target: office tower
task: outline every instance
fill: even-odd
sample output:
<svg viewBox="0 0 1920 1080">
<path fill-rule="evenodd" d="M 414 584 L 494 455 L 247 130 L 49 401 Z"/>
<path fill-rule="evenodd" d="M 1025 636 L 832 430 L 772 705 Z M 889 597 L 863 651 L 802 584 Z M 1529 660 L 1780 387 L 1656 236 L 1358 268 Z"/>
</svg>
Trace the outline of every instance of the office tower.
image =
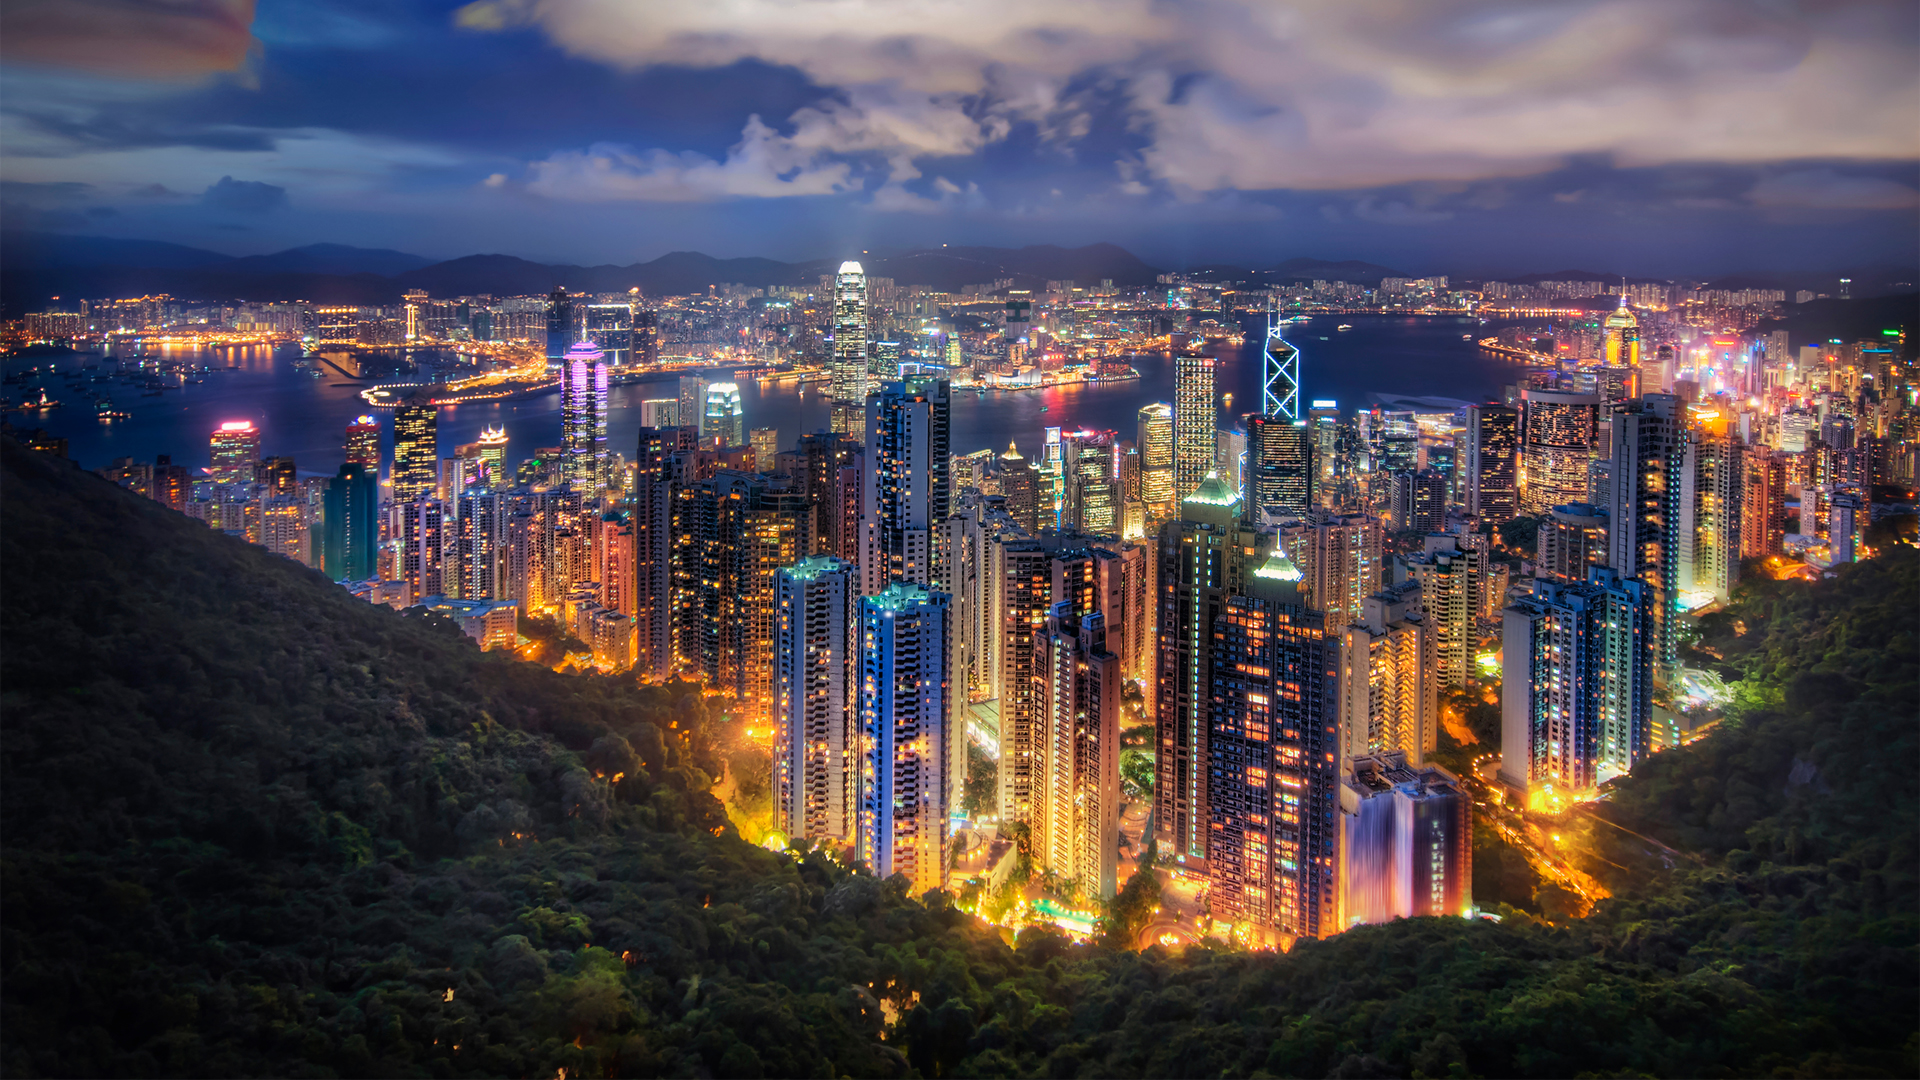
<svg viewBox="0 0 1920 1080">
<path fill-rule="evenodd" d="M 860 526 L 862 587 L 865 594 L 879 594 L 891 581 L 933 585 L 942 582 L 939 530 L 950 514 L 950 388 L 945 379 L 915 378 L 886 384 L 865 401 L 866 463 Z"/>
<path fill-rule="evenodd" d="M 641 404 L 641 423 L 643 427 L 654 428 L 678 427 L 680 423 L 679 399 L 675 398 L 643 400 Z"/>
<path fill-rule="evenodd" d="M 1247 497 L 1247 438 L 1244 430 L 1216 430 L 1215 437 L 1215 450 L 1213 468 L 1227 485 L 1241 496 L 1244 501 Z"/>
<path fill-rule="evenodd" d="M 398 533 L 401 544 L 400 564 L 401 576 L 406 586 L 406 602 L 410 606 L 429 596 L 445 596 L 443 560 L 445 551 L 445 503 L 435 498 L 420 498 L 413 501 L 394 505 L 394 511 L 399 519 Z"/>
<path fill-rule="evenodd" d="M 1445 530 L 1447 501 L 1445 477 L 1432 469 L 1424 469 L 1417 472 L 1394 474 L 1391 480 L 1390 516 L 1397 530 L 1427 533 L 1439 532 Z"/>
<path fill-rule="evenodd" d="M 374 466 L 350 462 L 343 465 L 336 476 L 327 480 L 322 500 L 320 568 L 333 580 L 366 581 L 377 576 L 377 556 L 380 536 L 378 474 Z"/>
<path fill-rule="evenodd" d="M 1313 455 L 1312 433 L 1303 422 L 1291 421 L 1280 415 L 1249 415 L 1247 419 L 1247 500 L 1264 524 L 1292 518 L 1304 518 L 1312 505 Z"/>
<path fill-rule="evenodd" d="M 1339 502 L 1335 484 L 1340 474 L 1340 442 L 1341 423 L 1337 402 L 1330 400 L 1314 400 L 1309 408 L 1307 421 L 1312 449 L 1313 473 L 1310 487 L 1314 506 L 1332 508 Z"/>
<path fill-rule="evenodd" d="M 1116 457 L 1119 445 L 1116 433 L 1109 431 L 1080 431 L 1064 434 L 1062 442 L 1062 460 L 1066 494 L 1065 525 L 1086 534 L 1118 536 L 1120 529 L 1121 495 Z"/>
<path fill-rule="evenodd" d="M 598 603 L 604 608 L 627 617 L 629 627 L 637 628 L 638 603 L 637 592 L 637 531 L 632 510 L 618 506 L 592 516 L 594 531 L 591 540 L 592 580 L 599 583 Z"/>
<path fill-rule="evenodd" d="M 1568 583 L 1585 582 L 1590 567 L 1607 565 L 1609 556 L 1608 539 L 1608 512 L 1606 508 L 1585 503 L 1574 503 L 1553 508 L 1539 526 L 1536 536 L 1536 577 Z"/>
<path fill-rule="evenodd" d="M 1419 466 L 1419 428 L 1413 413 L 1397 411 L 1385 413 L 1378 428 L 1378 446 L 1374 458 L 1376 475 L 1390 476 L 1396 473 L 1416 471 Z"/>
<path fill-rule="evenodd" d="M 549 295 L 546 311 L 546 326 L 545 353 L 550 371 L 560 371 L 570 346 L 576 342 L 574 330 L 575 323 L 572 299 L 564 288 L 557 288 Z"/>
<path fill-rule="evenodd" d="M 683 504 L 678 525 L 681 595 L 675 597 L 673 617 L 678 624 L 683 661 L 713 690 L 733 699 L 735 713 L 751 718 L 764 717 L 770 705 L 774 616 L 772 597 L 775 572 L 802 559 L 803 522 L 808 513 L 804 499 L 794 492 L 773 489 L 763 475 L 716 468 L 709 478 L 683 482 Z"/>
<path fill-rule="evenodd" d="M 1044 428 L 1041 455 L 1034 468 L 1037 514 L 1041 530 L 1049 532 L 1058 531 L 1062 526 L 1062 514 L 1065 499 L 1064 448 L 1062 444 L 1062 429 L 1058 427 Z"/>
<path fill-rule="evenodd" d="M 1029 828 L 1035 868 L 1053 871 L 1062 881 L 1078 881 L 1084 895 L 1106 899 L 1114 896 L 1119 808 L 1119 717 L 1122 683 L 1120 658 L 1107 650 L 1105 616 L 1097 611 L 1076 617 L 1070 600 L 1054 604 L 1045 626 L 1036 630 L 1034 647 L 1038 705 L 1034 744 L 1036 760 Z"/>
<path fill-rule="evenodd" d="M 1155 827 L 1166 852 L 1189 864 L 1206 861 L 1209 821 L 1207 806 L 1208 741 L 1214 616 L 1226 599 L 1243 591 L 1250 572 L 1261 564 L 1262 546 L 1258 532 L 1242 520 L 1240 499 L 1213 473 L 1181 502 L 1181 519 L 1162 525 L 1157 561 L 1158 647 L 1156 722 L 1158 742 L 1155 789 Z"/>
<path fill-rule="evenodd" d="M 1039 533 L 1039 504 L 1036 475 L 1033 469 L 1017 450 L 1017 446 L 1010 441 L 1008 450 L 999 457 L 1001 491 L 1006 500 L 1008 513 L 1029 533 Z"/>
<path fill-rule="evenodd" d="M 1843 491 L 1833 495 L 1830 504 L 1828 534 L 1829 564 L 1835 566 L 1854 561 L 1858 538 L 1859 516 L 1863 508 L 1863 500 L 1856 493 Z"/>
<path fill-rule="evenodd" d="M 1165 403 L 1156 403 L 1141 407 L 1137 415 L 1137 443 L 1140 457 L 1141 497 L 1151 518 L 1155 523 L 1172 518 L 1175 509 L 1174 482 L 1174 415 L 1172 406 Z"/>
<path fill-rule="evenodd" d="M 508 599 L 505 585 L 504 558 L 507 548 L 506 525 L 512 508 L 507 497 L 485 487 L 465 491 L 447 505 L 454 511 L 453 520 L 446 523 L 447 547 L 443 594 L 469 600 Z"/>
<path fill-rule="evenodd" d="M 260 459 L 261 432 L 249 421 L 234 421 L 221 424 L 210 436 L 211 476 L 222 483 L 252 483 L 255 479 L 255 468 Z"/>
<path fill-rule="evenodd" d="M 1215 360 L 1210 357 L 1183 356 L 1176 357 L 1176 377 L 1174 423 L 1175 496 L 1182 501 L 1199 487 L 1208 474 L 1215 469 L 1216 432 L 1215 421 Z"/>
<path fill-rule="evenodd" d="M 347 428 L 345 446 L 347 463 L 367 465 L 377 469 L 381 461 L 381 425 L 376 417 L 369 415 L 358 416 Z"/>
<path fill-rule="evenodd" d="M 396 409 L 394 427 L 394 454 L 391 497 L 396 502 L 409 502 L 431 493 L 437 485 L 438 462 L 437 441 L 437 407 L 428 393 L 421 391 L 411 395 Z"/>
<path fill-rule="evenodd" d="M 1032 320 L 1032 295 L 1030 290 L 1009 290 L 1005 308 L 1005 318 L 1004 335 L 1008 341 L 1017 341 L 1027 336 Z"/>
<path fill-rule="evenodd" d="M 1502 746 L 1501 780 L 1534 800 L 1556 794 L 1579 798 L 1610 778 L 1625 774 L 1651 751 L 1652 633 L 1643 583 L 1625 579 L 1611 569 L 1593 568 L 1587 582 L 1571 585 L 1535 580 L 1532 597 L 1510 604 L 1503 615 Z"/>
<path fill-rule="evenodd" d="M 856 854 L 882 879 L 904 873 L 915 895 L 945 884 L 947 818 L 953 780 L 947 770 L 949 751 L 949 689 L 946 665 L 951 598 L 917 584 L 893 583 L 877 595 L 863 596 L 859 602 L 858 719 L 863 755 Z"/>
<path fill-rule="evenodd" d="M 636 569 L 635 582 L 636 665 L 642 678 L 663 683 L 674 671 L 672 620 L 674 480 L 674 455 L 692 450 L 696 435 L 692 427 L 641 428 L 635 458 L 635 484 L 629 502 L 632 512 Z"/>
<path fill-rule="evenodd" d="M 1472 546 L 1463 547 L 1460 537 L 1452 534 L 1427 535 L 1420 554 L 1401 557 L 1396 575 L 1397 581 L 1419 582 L 1422 613 L 1435 636 L 1436 668 L 1441 687 L 1449 689 L 1466 689 L 1473 685 L 1475 650 L 1478 638 L 1476 622 L 1482 608 L 1482 593 L 1485 588 L 1486 551 Z"/>
<path fill-rule="evenodd" d="M 683 375 L 678 378 L 678 422 L 680 426 L 700 427 L 705 407 L 705 380 L 698 375 L 688 376 Z"/>
<path fill-rule="evenodd" d="M 1401 752 L 1417 766 L 1436 748 L 1440 706 L 1436 636 L 1422 611 L 1418 584 L 1406 583 L 1365 598 L 1361 617 L 1341 630 L 1340 680 L 1338 684 L 1339 752 L 1346 760 L 1386 752 Z"/>
<path fill-rule="evenodd" d="M 1742 529 L 1742 503 L 1746 477 L 1745 448 L 1736 435 L 1727 432 L 1723 421 L 1718 430 L 1702 427 L 1686 432 L 1680 469 L 1678 589 L 1683 596 L 1727 601 L 1739 576 Z"/>
<path fill-rule="evenodd" d="M 1641 346 L 1637 319 L 1628 307 L 1626 295 L 1622 295 L 1619 307 L 1604 320 L 1604 345 L 1603 362 L 1608 367 L 1638 367 L 1641 362 Z"/>
<path fill-rule="evenodd" d="M 833 308 L 834 350 L 830 387 L 830 430 L 864 444 L 865 403 L 869 384 L 867 331 L 868 325 L 865 276 L 859 262 L 849 261 L 841 265 L 836 276 Z"/>
<path fill-rule="evenodd" d="M 634 304 L 630 302 L 583 305 L 581 340 L 593 342 L 603 353 L 608 363 L 621 369 L 632 363 L 634 356 Z"/>
<path fill-rule="evenodd" d="M 1301 419 L 1299 392 L 1300 382 L 1300 355 L 1297 348 L 1283 339 L 1283 327 L 1269 314 L 1265 348 L 1263 355 L 1263 385 L 1260 413 L 1287 424 L 1297 424 Z"/>
<path fill-rule="evenodd" d="M 649 367 L 659 362 L 659 334 L 656 314 L 643 306 L 636 297 L 633 319 L 633 363 Z"/>
<path fill-rule="evenodd" d="M 732 382 L 717 382 L 706 385 L 700 427 L 702 440 L 722 448 L 746 445 L 743 403 L 738 385 Z"/>
<path fill-rule="evenodd" d="M 1519 416 L 1517 411 L 1504 405 L 1490 403 L 1472 406 L 1468 411 L 1463 460 L 1466 505 L 1469 513 L 1495 525 L 1511 520 L 1518 510 L 1516 479 L 1519 455 Z"/>
<path fill-rule="evenodd" d="M 1543 515 L 1556 505 L 1587 501 L 1587 468 L 1594 451 L 1597 434 L 1598 410 L 1602 399 L 1598 395 L 1567 393 L 1529 388 L 1522 391 L 1523 474 L 1521 506 L 1526 515 Z"/>
<path fill-rule="evenodd" d="M 760 471 L 772 473 L 776 471 L 776 462 L 779 452 L 779 429 L 770 427 L 753 428 L 748 434 L 748 442 L 755 451 L 756 466 Z"/>
<path fill-rule="evenodd" d="M 1278 944 L 1287 938 L 1321 938 L 1337 931 L 1338 792 L 1337 713 L 1332 700 L 1338 662 L 1326 639 L 1324 614 L 1311 610 L 1299 586 L 1302 574 L 1277 547 L 1248 577 L 1244 592 L 1223 598 L 1209 634 L 1207 781 L 1208 846 L 1206 852 L 1212 914 L 1262 944 Z"/>
<path fill-rule="evenodd" d="M 1354 759 L 1343 770 L 1340 813 L 1341 928 L 1423 916 L 1469 916 L 1472 912 L 1472 800 L 1455 777 L 1445 770 L 1390 751 Z"/>
<path fill-rule="evenodd" d="M 1384 527 L 1380 519 L 1367 515 L 1322 515 L 1310 524 L 1290 552 L 1305 574 L 1309 606 L 1326 614 L 1328 633 L 1335 633 L 1363 615 L 1364 600 L 1382 586 L 1386 564 L 1383 557 Z"/>
<path fill-rule="evenodd" d="M 801 435 L 795 451 L 799 459 L 795 481 L 812 509 L 808 554 L 831 554 L 857 564 L 857 545 L 848 540 L 844 544 L 841 535 L 842 512 L 839 499 L 840 471 L 849 463 L 862 457 L 851 445 L 839 436 L 823 431 Z"/>
<path fill-rule="evenodd" d="M 295 461 L 291 456 L 272 456 L 262 459 L 256 466 L 256 482 L 265 485 L 269 496 L 290 496 L 294 494 L 298 483 Z"/>
<path fill-rule="evenodd" d="M 775 578 L 774 719 L 773 799 L 780 827 L 790 839 L 850 843 L 854 837 L 856 795 L 860 762 L 855 703 L 858 696 L 857 654 L 858 572 L 852 564 L 827 556 L 815 556 L 779 571 Z"/>
<path fill-rule="evenodd" d="M 1034 746 L 1039 706 L 1036 680 L 1035 630 L 1043 625 L 1052 604 L 1051 552 L 1028 533 L 1001 533 L 987 585 L 994 594 L 1000 628 L 998 642 L 999 762 L 997 803 L 1003 823 L 1029 821 L 1036 764 Z"/>
<path fill-rule="evenodd" d="M 567 350 L 562 359 L 562 449 L 565 456 L 564 475 L 570 484 L 584 493 L 595 493 L 606 490 L 610 483 L 611 456 L 607 445 L 607 411 L 609 371 L 604 351 L 591 342 L 582 341 Z"/>
<path fill-rule="evenodd" d="M 1677 634 L 1681 532 L 1682 405 L 1675 395 L 1649 394 L 1610 416 L 1612 498 L 1609 510 L 1609 566 L 1621 576 L 1642 582 L 1654 645 L 1653 678 L 1662 687 L 1678 686 Z"/>
</svg>

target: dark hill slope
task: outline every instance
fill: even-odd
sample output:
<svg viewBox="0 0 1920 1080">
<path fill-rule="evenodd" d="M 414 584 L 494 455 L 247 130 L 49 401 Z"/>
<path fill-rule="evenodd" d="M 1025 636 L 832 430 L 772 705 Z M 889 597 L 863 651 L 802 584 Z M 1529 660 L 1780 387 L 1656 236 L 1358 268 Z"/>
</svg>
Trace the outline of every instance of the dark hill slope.
<svg viewBox="0 0 1920 1080">
<path fill-rule="evenodd" d="M 707 792 L 725 725 L 707 721 L 698 699 L 608 679 L 565 677 L 474 648 L 445 624 L 361 604 L 313 573 L 0 439 L 0 1067 L 7 1075 L 754 1076 L 996 1076 L 1444 1075 L 1915 1076 L 1916 961 L 1913 695 L 1920 554 L 1904 547 L 1826 582 L 1753 588 L 1702 635 L 1746 679 L 1738 722 L 1626 782 L 1607 813 L 1620 825 L 1685 848 L 1673 860 L 1609 823 L 1565 824 L 1622 869 L 1591 918 L 1549 926 L 1511 910 L 1505 923 L 1430 918 L 1356 930 L 1276 956 L 1203 949 L 1136 954 L 1024 936 L 1017 951 L 937 897 L 925 906 L 820 854 L 774 855 L 737 840 Z"/>
</svg>

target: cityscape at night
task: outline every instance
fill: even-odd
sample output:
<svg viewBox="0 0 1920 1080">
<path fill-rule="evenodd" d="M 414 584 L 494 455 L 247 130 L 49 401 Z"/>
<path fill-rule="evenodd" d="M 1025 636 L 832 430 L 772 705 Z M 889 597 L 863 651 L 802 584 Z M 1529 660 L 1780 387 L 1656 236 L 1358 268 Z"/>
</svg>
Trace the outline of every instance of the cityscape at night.
<svg viewBox="0 0 1920 1080">
<path fill-rule="evenodd" d="M 1920 11 L 1911 4 L 1324 2 L 738 3 L 33 0 L 0 13 L 0 1069 L 13 1076 L 1916 1076 L 1920 1059 Z"/>
</svg>

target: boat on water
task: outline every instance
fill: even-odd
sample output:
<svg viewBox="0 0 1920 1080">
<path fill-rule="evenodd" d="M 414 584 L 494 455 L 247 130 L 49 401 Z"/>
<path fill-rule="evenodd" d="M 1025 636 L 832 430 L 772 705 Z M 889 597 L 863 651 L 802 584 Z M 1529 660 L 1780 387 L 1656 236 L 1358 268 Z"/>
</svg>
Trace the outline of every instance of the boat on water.
<svg viewBox="0 0 1920 1080">
<path fill-rule="evenodd" d="M 1336 328 L 1337 331 L 1348 331 L 1354 328 L 1349 324 L 1339 324 Z"/>
</svg>

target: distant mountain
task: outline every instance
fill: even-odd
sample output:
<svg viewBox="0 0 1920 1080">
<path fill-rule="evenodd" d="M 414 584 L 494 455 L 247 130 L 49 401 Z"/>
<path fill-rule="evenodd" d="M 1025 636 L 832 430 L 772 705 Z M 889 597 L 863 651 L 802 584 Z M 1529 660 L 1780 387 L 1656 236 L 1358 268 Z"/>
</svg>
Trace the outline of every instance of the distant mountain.
<svg viewBox="0 0 1920 1080">
<path fill-rule="evenodd" d="M 178 268 L 198 268 L 233 262 L 233 257 L 212 251 L 164 242 L 17 230 L 8 230 L 0 234 L 0 266 L 6 269 L 96 267 L 102 266 Z"/>
<path fill-rule="evenodd" d="M 1896 336 L 1883 334 L 1886 329 L 1903 330 L 1908 342 L 1920 341 L 1920 294 L 1908 292 L 1854 300 L 1822 299 L 1788 307 L 1789 315 L 1783 319 L 1763 321 L 1757 329 L 1761 332 L 1786 329 L 1792 347 L 1834 340 L 1851 341 L 1884 339 L 1897 340 Z"/>
<path fill-rule="evenodd" d="M 1048 281 L 1067 280 L 1090 286 L 1110 278 L 1118 286 L 1150 285 L 1161 272 L 1117 245 L 1102 243 L 1078 248 L 1038 245 L 1016 249 L 985 247 L 946 247 L 911 251 L 878 259 L 862 259 L 863 269 L 871 276 L 891 278 L 900 285 L 917 285 L 952 291 L 970 284 L 981 284 L 1011 278 L 1019 288 L 1043 288 Z"/>
<path fill-rule="evenodd" d="M 1265 272 L 1273 281 L 1311 280 L 1316 279 L 1344 281 L 1355 284 L 1378 285 L 1383 278 L 1414 276 L 1392 268 L 1356 260 L 1330 261 L 1303 257 L 1290 259 L 1269 268 Z"/>
<path fill-rule="evenodd" d="M 234 258 L 222 268 L 242 272 L 282 273 L 286 272 L 349 275 L 365 273 L 390 276 L 434 264 L 434 259 L 388 249 L 368 249 L 328 243 L 319 243 L 266 255 Z"/>
</svg>

